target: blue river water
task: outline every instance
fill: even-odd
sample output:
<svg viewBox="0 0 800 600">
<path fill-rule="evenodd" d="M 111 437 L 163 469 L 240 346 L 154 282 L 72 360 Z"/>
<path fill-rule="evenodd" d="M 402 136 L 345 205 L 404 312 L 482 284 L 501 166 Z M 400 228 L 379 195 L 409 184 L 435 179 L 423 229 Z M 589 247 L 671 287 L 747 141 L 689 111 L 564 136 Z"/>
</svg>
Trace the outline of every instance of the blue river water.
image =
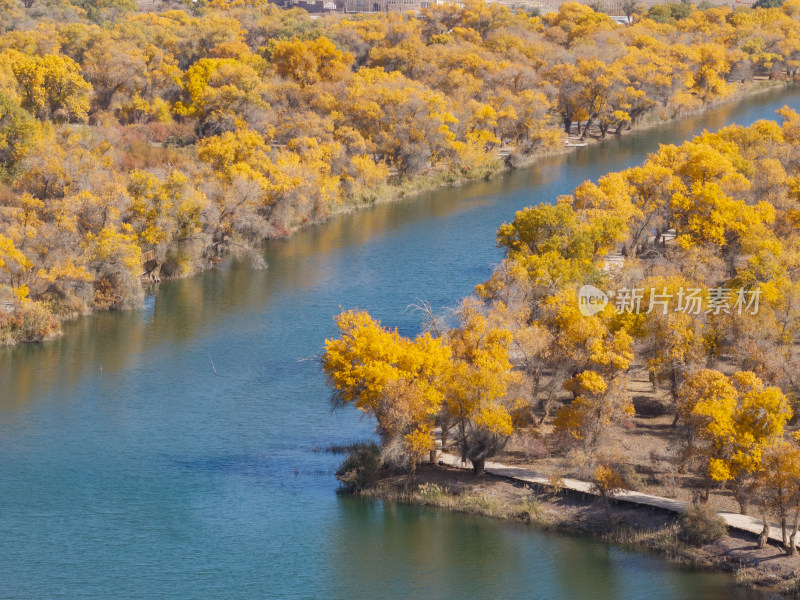
<svg viewBox="0 0 800 600">
<path fill-rule="evenodd" d="M 371 436 L 373 424 L 350 409 L 332 413 L 317 359 L 325 339 L 335 334 L 333 316 L 343 308 L 361 307 L 407 335 L 419 331 L 420 315 L 407 307 L 423 298 L 439 310 L 453 305 L 487 277 L 502 255 L 494 243 L 496 228 L 525 206 L 552 201 L 584 181 L 643 161 L 661 143 L 678 143 L 703 129 L 770 118 L 783 103 L 800 108 L 800 90 L 770 93 L 706 113 L 700 117 L 621 137 L 493 179 L 339 217 L 265 246 L 266 269 L 254 269 L 245 261 L 233 260 L 194 278 L 160 284 L 140 311 L 104 314 L 69 323 L 62 339 L 0 351 L 0 599 L 255 598 L 298 599 L 487 599 L 491 598 L 700 600 L 758 598 L 765 596 L 735 588 L 729 576 L 679 568 L 657 558 L 592 541 L 545 534 L 525 526 L 338 495 L 333 471 L 341 458 L 314 449 Z"/>
</svg>

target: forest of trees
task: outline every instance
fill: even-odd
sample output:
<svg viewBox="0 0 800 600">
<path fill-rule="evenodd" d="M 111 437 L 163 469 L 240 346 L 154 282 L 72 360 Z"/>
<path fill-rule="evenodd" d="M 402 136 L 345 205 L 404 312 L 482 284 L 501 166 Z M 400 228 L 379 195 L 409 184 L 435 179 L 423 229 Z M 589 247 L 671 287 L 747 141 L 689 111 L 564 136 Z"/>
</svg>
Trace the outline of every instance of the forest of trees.
<svg viewBox="0 0 800 600">
<path fill-rule="evenodd" d="M 781 519 L 787 551 L 793 554 L 800 521 L 800 435 L 792 425 L 800 400 L 800 115 L 786 107 L 780 111 L 784 122 L 760 121 L 748 127 L 732 125 L 676 146 L 664 145 L 643 164 L 584 183 L 557 202 L 524 209 L 498 231 L 498 243 L 507 253 L 502 265 L 459 307 L 457 322 L 446 328 L 431 312 L 428 332 L 411 341 L 376 324 L 365 312 L 345 312 L 338 319 L 341 337 L 327 342 L 323 364 L 338 403 L 351 403 L 376 417 L 388 461 L 412 469 L 434 445 L 433 429 L 438 426 L 480 473 L 485 459 L 497 453 L 519 425 L 537 428 L 553 453 L 567 456 L 601 489 L 607 480 L 624 487 L 626 456 L 618 441 L 634 415 L 630 386 L 633 367 L 650 371 L 652 384 L 665 388 L 678 444 L 668 451 L 679 472 L 693 475 L 697 502 L 708 502 L 710 490 L 723 488 L 745 512 L 756 506 L 767 524 L 770 514 Z M 577 291 L 586 284 L 618 293 L 615 299 L 594 314 L 581 313 Z M 693 309 L 686 306 L 690 295 L 701 300 Z M 621 263 L 607 260 L 610 253 L 623 256 Z M 628 302 L 638 289 L 638 308 Z"/>
<path fill-rule="evenodd" d="M 497 148 L 505 143 L 519 156 L 559 147 L 566 133 L 601 136 L 633 126 L 646 115 L 656 119 L 674 118 L 735 92 L 738 85 L 754 78 L 791 79 L 800 71 L 800 0 L 788 0 L 781 8 L 654 11 L 625 27 L 581 4 L 566 3 L 556 12 L 538 16 L 475 0 L 423 10 L 421 14 L 330 15 L 314 20 L 301 10 L 281 10 L 261 0 L 192 2 L 158 13 L 138 13 L 132 0 L 0 0 L 0 344 L 41 339 L 57 332 L 61 319 L 95 310 L 136 306 L 142 300 L 142 278 L 177 277 L 214 264 L 228 252 L 253 250 L 265 238 L 280 236 L 348 207 L 372 202 L 402 189 L 404 182 L 427 176 L 439 183 L 486 175 L 501 167 Z"/>
</svg>

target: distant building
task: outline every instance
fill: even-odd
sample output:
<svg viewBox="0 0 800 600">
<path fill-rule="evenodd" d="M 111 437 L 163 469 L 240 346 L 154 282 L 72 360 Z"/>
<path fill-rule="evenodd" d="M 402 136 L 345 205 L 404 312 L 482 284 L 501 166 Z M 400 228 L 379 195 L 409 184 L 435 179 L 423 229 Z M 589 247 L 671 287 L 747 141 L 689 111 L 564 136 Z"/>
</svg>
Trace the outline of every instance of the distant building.
<svg viewBox="0 0 800 600">
<path fill-rule="evenodd" d="M 272 3 L 284 8 L 300 8 L 312 13 L 319 13 L 337 11 L 349 13 L 382 13 L 416 11 L 433 5 L 444 4 L 446 0 L 271 0 Z"/>
<path fill-rule="evenodd" d="M 340 11 L 344 10 L 344 0 L 271 0 L 272 3 L 283 8 L 300 8 L 305 10 L 310 13 L 318 13 Z"/>
<path fill-rule="evenodd" d="M 552 11 L 558 11 L 561 4 L 570 0 L 488 0 L 486 1 L 501 4 L 513 9 L 538 10 L 541 14 Z M 590 5 L 612 16 L 621 16 L 625 13 L 622 9 L 623 0 L 575 0 L 581 4 Z M 728 6 L 733 7 L 752 4 L 752 0 L 707 0 L 715 6 Z M 638 0 L 638 6 L 643 9 L 671 2 L 679 2 L 683 0 Z M 699 4 L 700 0 L 693 0 L 692 3 Z"/>
<path fill-rule="evenodd" d="M 348 13 L 378 13 L 415 11 L 435 5 L 445 4 L 445 0 L 344 0 L 344 11 Z"/>
</svg>

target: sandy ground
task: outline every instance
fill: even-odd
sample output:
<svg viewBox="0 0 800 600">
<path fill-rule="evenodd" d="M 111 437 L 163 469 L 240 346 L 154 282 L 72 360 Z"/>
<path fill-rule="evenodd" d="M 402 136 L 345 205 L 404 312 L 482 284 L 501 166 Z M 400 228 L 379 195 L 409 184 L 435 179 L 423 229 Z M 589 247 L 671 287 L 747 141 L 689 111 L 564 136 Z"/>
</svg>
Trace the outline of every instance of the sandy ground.
<svg viewBox="0 0 800 600">
<path fill-rule="evenodd" d="M 690 474 L 679 474 L 676 459 L 680 446 L 681 429 L 672 426 L 671 400 L 667 390 L 661 389 L 654 391 L 645 371 L 634 371 L 629 389 L 638 414 L 621 429 L 614 432 L 614 443 L 611 451 L 622 457 L 625 463 L 633 465 L 641 479 L 642 487 L 637 490 L 650 494 L 692 502 L 694 496 L 701 491 L 702 481 Z M 570 455 L 558 455 L 546 440 L 546 434 L 551 430 L 547 424 L 539 428 L 529 428 L 514 436 L 503 452 L 491 460 L 524 467 L 549 475 L 587 479 L 591 477 L 590 473 L 582 472 Z M 739 512 L 739 506 L 727 488 L 712 489 L 710 503 L 718 511 Z"/>
</svg>

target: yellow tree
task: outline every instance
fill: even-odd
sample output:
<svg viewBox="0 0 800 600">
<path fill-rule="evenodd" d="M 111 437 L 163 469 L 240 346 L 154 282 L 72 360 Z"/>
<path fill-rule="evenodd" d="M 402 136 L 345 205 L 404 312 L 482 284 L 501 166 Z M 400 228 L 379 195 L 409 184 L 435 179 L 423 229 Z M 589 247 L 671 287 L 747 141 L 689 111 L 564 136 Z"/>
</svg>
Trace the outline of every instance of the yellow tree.
<svg viewBox="0 0 800 600">
<path fill-rule="evenodd" d="M 679 414 L 687 427 L 686 446 L 687 458 L 696 459 L 701 473 L 706 477 L 706 501 L 711 482 L 731 482 L 742 512 L 746 513 L 753 482 L 752 476 L 760 469 L 763 452 L 783 434 L 784 427 L 792 413 L 789 403 L 779 388 L 766 385 L 751 372 L 738 372 L 729 378 L 718 371 L 703 369 L 688 377 L 679 395 Z"/>
<path fill-rule="evenodd" d="M 141 251 L 136 241 L 136 237 L 128 228 L 118 231 L 110 227 L 105 227 L 96 233 L 88 233 L 82 244 L 88 267 L 94 276 L 94 304 L 97 309 L 123 308 L 136 303 L 141 299 L 142 291 L 139 276 L 141 269 Z"/>
<path fill-rule="evenodd" d="M 609 16 L 601 12 L 596 12 L 588 6 L 575 2 L 563 2 L 559 7 L 558 12 L 551 12 L 544 15 L 543 20 L 548 27 L 547 32 L 548 37 L 567 46 L 580 43 L 592 38 L 594 34 L 615 30 L 616 25 Z"/>
<path fill-rule="evenodd" d="M 206 199 L 203 193 L 196 189 L 184 174 L 176 170 L 171 171 L 162 181 L 150 172 L 135 170 L 130 173 L 127 189 L 131 201 L 123 218 L 126 223 L 131 226 L 137 236 L 139 245 L 143 250 L 155 252 L 153 266 L 147 265 L 152 278 L 157 278 L 168 250 L 174 242 L 187 242 L 194 236 L 202 231 L 202 212 L 206 207 Z M 192 272 L 191 265 L 179 264 L 174 266 L 182 273 Z"/>
<path fill-rule="evenodd" d="M 641 211 L 632 201 L 632 189 L 624 173 L 611 173 L 600 178 L 596 184 L 586 181 L 573 191 L 573 207 L 578 214 L 581 221 L 586 224 L 582 227 L 592 243 L 593 256 L 602 256 L 609 252 L 615 251 L 617 244 L 626 241 L 628 237 L 629 222 L 641 215 Z"/>
<path fill-rule="evenodd" d="M 353 58 L 351 54 L 341 52 L 327 37 L 319 37 L 310 41 L 293 40 L 285 41 L 274 41 L 272 47 L 272 60 L 278 74 L 285 78 L 290 78 L 303 85 L 308 85 L 321 81 L 334 81 L 343 79 L 349 72 Z"/>
<path fill-rule="evenodd" d="M 516 380 L 508 354 L 512 338 L 511 332 L 492 323 L 491 314 L 487 314 L 479 301 L 469 298 L 462 302 L 459 312 L 459 326 L 448 332 L 446 338 L 452 351 L 452 365 L 446 379 L 445 396 L 445 409 L 456 430 L 455 436 L 463 459 L 470 460 L 476 475 L 483 474 L 485 461 L 502 449 L 514 430 L 514 412 L 518 405 L 517 401 L 509 397 L 509 385 Z"/>
<path fill-rule="evenodd" d="M 694 283 L 685 278 L 676 276 L 668 277 L 659 276 L 646 279 L 641 285 L 643 289 L 642 311 L 638 316 L 638 321 L 630 331 L 643 342 L 638 354 L 646 361 L 646 365 L 654 380 L 654 386 L 659 382 L 666 382 L 674 403 L 678 402 L 678 393 L 686 376 L 704 364 L 708 357 L 708 350 L 706 343 L 707 322 L 698 315 L 694 315 L 684 311 L 676 311 L 670 304 L 671 299 L 680 296 L 681 290 L 700 289 L 700 284 Z M 675 424 L 679 418 L 676 412 Z"/>
<path fill-rule="evenodd" d="M 669 216 L 668 209 L 672 194 L 683 189 L 683 184 L 670 167 L 659 165 L 647 160 L 642 166 L 634 167 L 623 172 L 628 183 L 631 196 L 631 201 L 637 210 L 632 215 L 628 222 L 630 230 L 629 239 L 626 244 L 626 253 L 631 256 L 648 241 L 648 237 L 655 231 L 660 235 L 667 230 Z"/>
<path fill-rule="evenodd" d="M 573 394 L 576 399 L 581 393 L 575 377 L 585 371 L 593 371 L 601 376 L 604 386 L 603 393 L 596 398 L 603 402 L 608 401 L 610 410 L 619 402 L 624 403 L 624 376 L 633 358 L 632 338 L 625 330 L 612 323 L 608 315 L 603 313 L 587 316 L 581 313 L 577 295 L 574 290 L 567 288 L 537 300 L 533 312 L 531 328 L 537 337 L 529 342 L 531 352 L 535 351 L 533 372 L 548 372 L 547 384 L 535 387 L 544 391 L 542 398 L 534 398 L 541 408 L 541 424 L 549 417 L 550 410 L 562 389 L 566 386 Z M 579 403 L 572 408 L 567 406 L 561 417 L 569 416 L 569 425 L 560 429 L 574 440 L 583 439 L 583 435 L 572 429 L 572 425 L 580 426 L 578 422 L 595 413 L 578 410 L 583 404 Z M 595 427 L 596 422 L 586 423 L 586 428 Z M 614 311 L 610 308 L 606 308 L 609 313 Z"/>
<path fill-rule="evenodd" d="M 567 200 L 553 205 L 544 204 L 518 211 L 513 222 L 499 227 L 497 239 L 498 246 L 505 247 L 509 257 L 527 269 L 531 280 L 535 285 L 546 287 L 550 293 L 570 283 L 581 281 L 598 271 L 593 262 L 595 247 L 600 240 L 593 240 L 589 233 L 579 220 L 579 216 Z"/>
<path fill-rule="evenodd" d="M 40 57 L 27 56 L 17 52 L 11 56 L 12 66 L 22 98 L 22 106 L 42 119 L 51 119 L 62 122 L 87 120 L 92 86 L 81 76 L 79 65 L 69 57 L 59 54 L 51 54 Z"/>
<path fill-rule="evenodd" d="M 0 179 L 4 179 L 14 175 L 20 163 L 31 147 L 38 130 L 37 124 L 32 116 L 22 108 L 18 102 L 10 95 L 0 90 Z"/>
<path fill-rule="evenodd" d="M 341 313 L 336 319 L 340 334 L 339 338 L 326 340 L 322 363 L 330 386 L 334 389 L 332 400 L 334 407 L 351 405 L 376 418 L 379 433 L 384 441 L 384 453 L 390 459 L 407 464 L 411 477 L 425 452 L 434 449 L 433 430 L 435 419 L 443 404 L 442 379 L 449 370 L 450 350 L 444 343 L 426 333 L 412 340 L 400 336 L 398 332 L 385 329 L 365 312 L 352 310 Z"/>
<path fill-rule="evenodd" d="M 598 59 L 587 59 L 579 58 L 576 63 L 577 69 L 576 81 L 580 87 L 579 95 L 582 109 L 588 117 L 580 139 L 585 138 L 594 122 L 602 112 L 606 109 L 614 91 L 614 87 L 623 79 L 616 65 L 608 65 Z M 618 116 L 618 120 L 623 120 L 630 117 L 626 116 Z"/>
<path fill-rule="evenodd" d="M 758 545 L 763 548 L 767 542 L 770 527 L 767 511 L 768 507 L 775 510 L 780 520 L 783 544 L 789 556 L 797 553 L 795 540 L 800 523 L 800 449 L 795 435 L 790 440 L 780 439 L 765 450 L 760 469 L 757 473 L 757 488 L 761 506 L 764 529 Z M 792 515 L 792 524 L 791 535 L 787 530 L 787 520 Z"/>
<path fill-rule="evenodd" d="M 634 92 L 629 92 L 633 101 L 636 91 L 645 94 L 634 101 L 629 112 L 634 123 L 648 110 L 657 104 L 666 106 L 672 97 L 682 76 L 685 77 L 687 66 L 671 59 L 669 44 L 652 36 L 637 32 L 632 44 L 627 47 L 625 52 L 615 63 L 621 71 L 627 85 Z"/>
<path fill-rule="evenodd" d="M 630 488 L 629 484 L 619 471 L 610 465 L 600 464 L 595 469 L 593 475 L 593 487 L 600 495 L 603 501 L 608 521 L 611 525 L 612 519 L 610 509 L 610 500 L 615 494 Z"/>
<path fill-rule="evenodd" d="M 673 221 L 679 234 L 679 242 L 684 248 L 699 243 L 709 243 L 730 251 L 731 247 L 754 228 L 774 221 L 774 207 L 765 202 L 750 207 L 743 200 L 735 200 L 723 192 L 717 183 L 693 184 L 690 194 L 676 193 L 672 199 Z"/>
<path fill-rule="evenodd" d="M 212 168 L 220 185 L 214 196 L 221 212 L 215 236 L 220 244 L 229 244 L 234 234 L 248 242 L 256 242 L 271 235 L 287 235 L 297 226 L 324 219 L 339 201 L 339 176 L 332 174 L 332 164 L 342 155 L 342 146 L 338 142 L 324 143 L 309 137 L 290 139 L 285 148 L 272 150 L 258 133 L 246 128 L 201 140 L 198 149 L 198 156 Z"/>
<path fill-rule="evenodd" d="M 231 58 L 204 58 L 193 64 L 183 75 L 183 98 L 175 104 L 175 112 L 180 115 L 199 118 L 199 129 L 207 136 L 235 128 L 236 121 L 245 115 L 270 108 L 263 99 L 267 89 L 257 70 L 253 60 L 248 61 Z"/>
<path fill-rule="evenodd" d="M 354 76 L 347 89 L 347 98 L 340 106 L 348 124 L 358 131 L 368 145 L 376 160 L 384 160 L 395 167 L 403 174 L 413 174 L 424 168 L 428 162 L 432 166 L 449 159 L 453 155 L 455 136 L 450 127 L 458 122 L 447 99 L 441 94 L 418 82 L 410 80 L 397 71 L 388 73 L 381 68 L 361 68 Z"/>
<path fill-rule="evenodd" d="M 136 92 L 144 90 L 147 84 L 147 60 L 144 50 L 132 41 L 115 39 L 110 36 L 103 36 L 86 51 L 82 58 L 82 69 L 85 77 L 94 89 L 94 101 L 100 110 L 107 110 L 116 96 L 132 97 Z"/>
<path fill-rule="evenodd" d="M 0 272 L 5 272 L 8 277 L 8 282 L 11 287 L 18 287 L 22 273 L 33 266 L 30 260 L 17 248 L 12 240 L 4 235 L 0 234 Z"/>
<path fill-rule="evenodd" d="M 708 496 L 711 479 L 711 466 L 720 445 L 724 447 L 727 442 L 732 442 L 734 434 L 733 417 L 737 402 L 737 391 L 726 376 L 718 371 L 707 369 L 703 369 L 689 376 L 680 390 L 677 409 L 679 417 L 686 427 L 684 443 L 683 465 L 693 462 L 699 462 L 698 470 L 706 477 L 706 501 Z"/>
<path fill-rule="evenodd" d="M 718 44 L 706 43 L 692 47 L 687 56 L 696 65 L 690 81 L 689 87 L 696 91 L 703 99 L 707 101 L 716 97 L 723 97 L 729 93 L 729 87 L 725 80 L 725 75 L 730 71 L 730 60 L 724 47 Z"/>
<path fill-rule="evenodd" d="M 627 377 L 613 377 L 608 384 L 606 378 L 595 370 L 588 370 L 575 375 L 563 386 L 574 394 L 574 398 L 570 404 L 561 408 L 557 413 L 554 422 L 556 431 L 573 439 L 591 458 L 595 458 L 602 445 L 608 441 L 613 431 L 624 421 L 634 416 L 634 408 L 626 389 Z"/>
</svg>

